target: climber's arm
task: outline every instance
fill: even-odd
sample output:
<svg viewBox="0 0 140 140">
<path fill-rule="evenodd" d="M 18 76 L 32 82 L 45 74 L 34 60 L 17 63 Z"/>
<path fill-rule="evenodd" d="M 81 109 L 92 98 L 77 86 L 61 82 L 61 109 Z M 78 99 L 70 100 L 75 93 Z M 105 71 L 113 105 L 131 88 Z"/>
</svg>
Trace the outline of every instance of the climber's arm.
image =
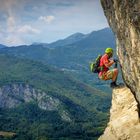
<svg viewBox="0 0 140 140">
<path fill-rule="evenodd" d="M 104 63 L 105 66 L 108 67 L 112 66 L 114 63 L 114 61 L 112 60 L 106 60 Z"/>
</svg>

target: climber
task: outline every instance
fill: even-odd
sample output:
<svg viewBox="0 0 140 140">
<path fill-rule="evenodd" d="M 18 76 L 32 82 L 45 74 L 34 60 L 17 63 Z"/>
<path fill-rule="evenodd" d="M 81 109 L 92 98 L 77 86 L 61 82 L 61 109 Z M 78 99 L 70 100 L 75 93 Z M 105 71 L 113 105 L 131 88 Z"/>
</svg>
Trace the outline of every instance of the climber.
<svg viewBox="0 0 140 140">
<path fill-rule="evenodd" d="M 101 70 L 98 75 L 101 80 L 108 80 L 112 79 L 112 83 L 111 81 L 110 86 L 111 87 L 113 88 L 118 86 L 116 83 L 118 74 L 118 70 L 116 66 L 114 69 L 109 70 L 109 67 L 116 63 L 117 63 L 118 60 L 116 59 L 110 59 L 113 55 L 113 49 L 111 48 L 106 48 L 105 53 L 101 58 L 100 60 L 100 64 Z"/>
</svg>

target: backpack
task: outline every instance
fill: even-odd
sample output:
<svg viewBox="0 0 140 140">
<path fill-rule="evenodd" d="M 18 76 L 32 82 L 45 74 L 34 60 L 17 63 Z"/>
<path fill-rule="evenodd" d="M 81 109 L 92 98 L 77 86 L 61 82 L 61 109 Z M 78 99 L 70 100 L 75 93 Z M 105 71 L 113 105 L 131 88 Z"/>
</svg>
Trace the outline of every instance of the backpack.
<svg viewBox="0 0 140 140">
<path fill-rule="evenodd" d="M 90 71 L 94 73 L 99 73 L 101 70 L 100 65 L 99 67 L 100 63 L 100 60 L 102 56 L 103 55 L 98 55 L 98 56 L 94 61 L 90 63 Z"/>
</svg>

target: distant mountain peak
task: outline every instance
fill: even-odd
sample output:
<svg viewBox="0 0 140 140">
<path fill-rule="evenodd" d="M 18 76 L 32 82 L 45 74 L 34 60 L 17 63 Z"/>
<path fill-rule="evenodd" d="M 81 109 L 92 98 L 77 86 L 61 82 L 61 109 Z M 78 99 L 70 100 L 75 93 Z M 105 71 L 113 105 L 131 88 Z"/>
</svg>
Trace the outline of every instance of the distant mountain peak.
<svg viewBox="0 0 140 140">
<path fill-rule="evenodd" d="M 61 39 L 52 43 L 48 44 L 47 48 L 48 47 L 51 48 L 55 48 L 56 47 L 69 45 L 79 41 L 83 39 L 86 35 L 85 35 L 81 33 L 76 33 L 74 34 L 73 34 L 64 39 Z"/>
<path fill-rule="evenodd" d="M 9 47 L 4 45 L 2 45 L 4 44 L 0 44 L 0 49 L 2 48 Z"/>
<path fill-rule="evenodd" d="M 86 35 L 82 33 L 76 33 L 74 34 L 73 34 L 67 37 L 66 39 L 78 39 L 79 38 L 80 39 L 84 37 Z"/>
</svg>

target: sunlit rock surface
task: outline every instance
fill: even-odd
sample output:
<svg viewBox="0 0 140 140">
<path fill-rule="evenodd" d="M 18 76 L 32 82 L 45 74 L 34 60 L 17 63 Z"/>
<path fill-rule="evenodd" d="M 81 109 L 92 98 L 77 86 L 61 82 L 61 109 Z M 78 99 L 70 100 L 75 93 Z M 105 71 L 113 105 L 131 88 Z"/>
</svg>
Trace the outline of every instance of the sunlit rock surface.
<svg viewBox="0 0 140 140">
<path fill-rule="evenodd" d="M 140 138 L 140 125 L 138 111 L 137 103 L 133 95 L 130 90 L 126 87 L 120 87 L 122 88 L 115 89 L 113 90 L 112 101 L 112 106 L 110 112 L 110 120 L 104 133 L 99 139 L 100 140 L 139 140 Z"/>
</svg>

